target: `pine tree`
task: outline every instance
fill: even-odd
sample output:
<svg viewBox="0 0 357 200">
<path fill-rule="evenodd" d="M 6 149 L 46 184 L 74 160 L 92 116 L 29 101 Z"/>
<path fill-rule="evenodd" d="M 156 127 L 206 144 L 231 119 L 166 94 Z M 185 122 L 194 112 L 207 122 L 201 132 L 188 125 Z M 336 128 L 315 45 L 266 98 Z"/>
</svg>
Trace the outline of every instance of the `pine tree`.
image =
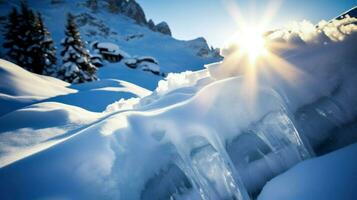
<svg viewBox="0 0 357 200">
<path fill-rule="evenodd" d="M 5 27 L 7 31 L 4 36 L 5 40 L 3 46 L 8 49 L 6 54 L 8 59 L 13 62 L 26 69 L 37 73 L 41 73 L 41 66 L 39 62 L 41 54 L 39 54 L 39 41 L 38 20 L 36 16 L 33 12 L 27 5 L 25 1 L 21 1 L 21 13 L 18 13 L 15 7 L 10 14 L 8 18 L 8 23 Z"/>
<path fill-rule="evenodd" d="M 29 23 L 29 27 L 31 27 L 30 32 L 29 30 L 28 42 L 29 40 L 28 46 L 26 50 L 27 57 L 28 59 L 29 57 L 27 65 L 28 64 L 27 68 L 28 68 L 33 72 L 39 74 L 43 74 L 44 71 L 45 57 L 42 47 L 43 37 L 43 33 L 41 32 L 41 28 L 39 16 L 34 14 L 32 10 L 31 13 L 34 16 L 30 16 L 33 17 Z"/>
<path fill-rule="evenodd" d="M 42 18 L 39 13 L 36 15 L 28 6 L 25 1 L 22 1 L 21 6 L 21 13 L 19 13 L 15 7 L 8 17 L 8 22 L 5 26 L 6 30 L 4 37 L 5 41 L 3 45 L 8 50 L 6 54 L 6 58 L 24 68 L 35 73 L 49 75 L 51 69 L 56 62 L 55 51 L 54 45 L 49 33 L 43 23 Z"/>
<path fill-rule="evenodd" d="M 13 62 L 18 64 L 20 61 L 20 57 L 22 53 L 21 48 L 17 45 L 21 42 L 20 41 L 18 37 L 19 33 L 19 16 L 18 12 L 16 8 L 13 8 L 11 12 L 8 17 L 7 24 L 4 26 L 5 30 L 3 47 L 9 50 L 5 53 L 5 58 Z"/>
<path fill-rule="evenodd" d="M 44 25 L 42 17 L 40 13 L 38 13 L 38 27 L 40 35 L 41 60 L 41 64 L 43 67 L 42 74 L 56 77 L 57 75 L 56 60 L 57 62 L 56 55 L 56 49 L 52 38 L 49 32 L 45 26 Z"/>
<path fill-rule="evenodd" d="M 17 45 L 19 46 L 21 53 L 18 65 L 30 71 L 34 71 L 38 72 L 39 70 L 33 68 L 37 68 L 39 46 L 38 29 L 37 19 L 33 11 L 30 9 L 25 1 L 21 1 L 21 13 L 19 16 L 19 30 L 18 35 L 19 41 Z M 35 66 L 33 65 L 34 61 L 36 63 Z"/>
<path fill-rule="evenodd" d="M 61 54 L 63 60 L 63 64 L 60 69 L 59 74 L 60 78 L 68 82 L 73 83 L 80 83 L 97 80 L 95 74 L 97 69 L 90 61 L 90 56 L 87 49 L 86 49 L 84 44 L 81 39 L 80 34 L 77 27 L 75 23 L 74 16 L 68 13 L 68 16 L 65 34 L 66 38 L 63 39 L 61 44 L 63 47 Z"/>
</svg>

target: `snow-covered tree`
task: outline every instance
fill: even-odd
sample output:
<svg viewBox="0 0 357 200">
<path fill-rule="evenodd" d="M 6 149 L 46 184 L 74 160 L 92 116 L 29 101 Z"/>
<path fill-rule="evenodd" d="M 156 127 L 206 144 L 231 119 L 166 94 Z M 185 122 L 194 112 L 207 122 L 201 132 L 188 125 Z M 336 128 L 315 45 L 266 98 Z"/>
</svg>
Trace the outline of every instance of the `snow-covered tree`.
<svg viewBox="0 0 357 200">
<path fill-rule="evenodd" d="M 95 74 L 97 69 L 91 62 L 89 53 L 81 39 L 80 34 L 76 25 L 74 15 L 68 14 L 66 29 L 65 33 L 66 37 L 62 40 L 61 44 L 63 47 L 61 54 L 63 60 L 63 64 L 60 68 L 58 74 L 61 79 L 71 83 L 80 83 L 97 80 Z"/>
<path fill-rule="evenodd" d="M 36 15 L 28 6 L 25 1 L 22 1 L 21 6 L 21 12 L 19 13 L 15 7 L 8 17 L 8 22 L 5 26 L 4 42 L 3 46 L 7 49 L 6 58 L 24 68 L 35 73 L 49 75 L 50 71 L 55 69 L 54 66 L 56 62 L 54 43 L 49 33 L 43 23 L 42 17 L 38 14 Z"/>
<path fill-rule="evenodd" d="M 18 35 L 19 41 L 18 45 L 22 53 L 19 58 L 19 65 L 26 69 L 37 73 L 40 72 L 39 67 L 40 60 L 39 55 L 39 39 L 40 41 L 39 35 L 39 31 L 37 30 L 38 26 L 38 20 L 33 10 L 29 8 L 28 4 L 24 0 L 21 3 L 21 13 L 19 16 L 19 30 Z"/>
<path fill-rule="evenodd" d="M 8 59 L 26 69 L 38 73 L 42 73 L 39 69 L 41 66 L 39 63 L 41 55 L 39 52 L 40 47 L 39 43 L 38 18 L 34 13 L 28 6 L 25 1 L 21 1 L 21 13 L 18 13 L 16 9 L 15 9 L 10 13 L 8 23 L 5 27 L 6 28 L 5 39 L 3 46 L 8 49 L 7 55 Z"/>
<path fill-rule="evenodd" d="M 56 58 L 56 50 L 53 39 L 52 38 L 49 32 L 45 26 L 43 22 L 42 16 L 38 13 L 38 22 L 39 27 L 38 28 L 40 36 L 40 43 L 41 59 L 41 64 L 43 67 L 42 74 L 57 77 L 57 69 L 58 71 L 56 64 L 57 59 Z"/>
<path fill-rule="evenodd" d="M 7 49 L 7 51 L 5 54 L 5 58 L 13 62 L 18 64 L 20 61 L 20 57 L 22 54 L 21 50 L 19 46 L 20 41 L 18 37 L 19 33 L 19 14 L 16 8 L 13 8 L 11 12 L 8 17 L 7 22 L 4 27 L 5 27 L 4 40 L 3 47 Z"/>
</svg>

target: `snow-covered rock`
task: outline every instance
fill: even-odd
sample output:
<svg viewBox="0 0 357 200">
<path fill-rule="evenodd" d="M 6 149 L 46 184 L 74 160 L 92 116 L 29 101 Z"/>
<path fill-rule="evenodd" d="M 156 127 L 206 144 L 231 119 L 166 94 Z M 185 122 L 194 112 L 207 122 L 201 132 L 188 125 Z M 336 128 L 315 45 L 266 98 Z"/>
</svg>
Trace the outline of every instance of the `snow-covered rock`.
<svg viewBox="0 0 357 200">
<path fill-rule="evenodd" d="M 131 57 L 130 56 L 130 55 L 124 51 L 120 49 L 118 45 L 112 43 L 106 42 L 95 42 L 91 44 L 92 49 L 99 54 L 101 54 L 102 57 L 110 62 L 119 62 L 123 59 Z"/>
<path fill-rule="evenodd" d="M 147 26 L 150 28 L 148 29 L 155 30 L 155 24 L 153 20 L 151 19 L 150 19 L 147 24 Z"/>
<path fill-rule="evenodd" d="M 133 69 L 139 68 L 144 71 L 147 71 L 152 73 L 156 75 L 163 75 L 161 74 L 160 73 L 160 69 L 158 61 L 154 58 L 149 56 L 140 56 L 142 57 L 137 57 L 129 58 L 124 60 L 125 65 L 131 68 L 135 68 Z"/>
<path fill-rule="evenodd" d="M 148 28 L 156 32 L 163 33 L 161 34 L 172 36 L 172 34 L 171 30 L 169 26 L 166 22 L 164 22 L 158 23 L 156 26 L 152 19 L 150 19 L 147 24 Z"/>
<path fill-rule="evenodd" d="M 147 22 L 146 17 L 144 11 L 140 5 L 134 0 L 130 0 L 126 1 L 123 1 L 123 3 L 121 3 L 120 8 L 121 13 L 133 19 L 139 24 L 145 25 Z"/>
<path fill-rule="evenodd" d="M 214 49 L 209 47 L 205 38 L 200 37 L 200 38 L 195 39 L 188 42 L 187 45 L 191 48 L 195 49 L 196 51 L 196 55 L 200 56 L 201 57 L 221 57 L 219 51 L 219 49 Z"/>
<path fill-rule="evenodd" d="M 172 36 L 171 30 L 169 26 L 166 22 L 162 22 L 160 23 L 155 26 L 155 30 L 158 32 L 163 33 L 161 34 Z"/>
</svg>

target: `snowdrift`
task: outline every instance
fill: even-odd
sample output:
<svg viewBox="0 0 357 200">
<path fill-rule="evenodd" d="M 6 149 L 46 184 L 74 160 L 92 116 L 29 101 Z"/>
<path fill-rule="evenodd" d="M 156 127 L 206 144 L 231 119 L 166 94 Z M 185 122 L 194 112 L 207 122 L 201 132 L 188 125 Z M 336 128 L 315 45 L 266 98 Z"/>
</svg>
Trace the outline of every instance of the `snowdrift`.
<svg viewBox="0 0 357 200">
<path fill-rule="evenodd" d="M 44 76 L 40 76 L 29 72 L 16 65 L 4 60 L 0 59 L 0 74 L 1 78 L 0 83 L 0 116 L 12 111 L 30 104 L 36 101 L 39 101 L 51 97 L 68 94 L 76 92 L 75 90 L 68 88 L 69 84 L 54 78 Z"/>
<path fill-rule="evenodd" d="M 46 102 L 32 105 L 15 111 L 0 117 L 0 166 L 2 167 L 42 150 L 46 149 L 71 135 L 71 131 L 78 129 L 96 119 L 101 115 L 92 113 L 80 108 L 63 104 L 52 102 Z"/>
<path fill-rule="evenodd" d="M 260 195 L 259 200 L 283 199 L 286 200 L 311 200 L 322 199 L 326 200 L 347 199 L 353 199 L 357 198 L 357 193 L 355 189 L 357 182 L 357 162 L 354 160 L 357 153 L 357 143 L 350 146 L 324 156 L 301 163 L 286 173 L 269 182 Z"/>
<path fill-rule="evenodd" d="M 123 101 L 126 99 L 148 96 L 151 92 L 145 89 L 130 83 L 113 79 L 104 79 L 99 81 L 77 85 L 70 85 L 57 79 L 45 76 L 40 76 L 27 71 L 16 65 L 4 60 L 0 60 L 0 74 L 1 78 L 0 83 L 0 167 L 4 166 L 48 148 L 57 143 L 70 137 L 82 128 L 101 117 L 108 113 L 113 112 L 107 106 L 118 101 Z M 122 108 L 127 108 L 127 106 L 116 106 L 116 110 Z"/>
</svg>

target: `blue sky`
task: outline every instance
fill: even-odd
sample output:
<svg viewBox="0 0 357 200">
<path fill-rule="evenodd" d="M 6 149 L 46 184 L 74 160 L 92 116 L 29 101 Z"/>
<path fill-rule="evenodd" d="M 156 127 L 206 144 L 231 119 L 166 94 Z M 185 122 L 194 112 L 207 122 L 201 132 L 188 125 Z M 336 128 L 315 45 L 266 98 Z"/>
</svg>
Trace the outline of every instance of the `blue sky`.
<svg viewBox="0 0 357 200">
<path fill-rule="evenodd" d="M 192 39 L 201 36 L 205 37 L 211 45 L 218 47 L 223 45 L 233 33 L 237 32 L 237 27 L 232 17 L 227 11 L 226 4 L 223 2 L 229 0 L 137 0 L 144 9 L 148 19 L 153 19 L 156 23 L 160 21 L 164 21 L 168 22 L 172 30 L 174 37 L 181 39 Z M 315 23 L 323 19 L 329 19 L 350 8 L 357 5 L 357 0 L 314 0 L 304 1 L 282 0 L 279 7 L 268 28 L 279 28 L 292 21 L 300 21 L 305 19 Z M 231 0 L 236 2 L 244 17 L 253 20 L 259 21 L 263 13 L 272 2 L 276 2 L 280 0 Z M 253 10 L 258 14 L 253 14 Z"/>
</svg>

